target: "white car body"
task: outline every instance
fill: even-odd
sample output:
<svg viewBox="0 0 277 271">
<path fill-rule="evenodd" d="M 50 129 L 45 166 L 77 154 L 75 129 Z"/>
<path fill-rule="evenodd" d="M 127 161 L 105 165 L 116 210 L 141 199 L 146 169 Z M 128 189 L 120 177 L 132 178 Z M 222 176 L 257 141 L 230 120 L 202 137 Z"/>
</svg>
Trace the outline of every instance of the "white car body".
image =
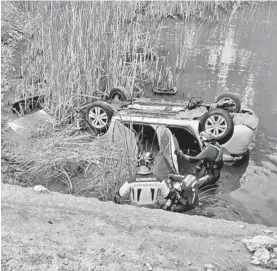
<svg viewBox="0 0 277 271">
<path fill-rule="evenodd" d="M 179 128 L 184 129 L 196 138 L 201 150 L 202 146 L 199 136 L 199 125 L 200 119 L 208 110 L 204 105 L 191 110 L 184 109 L 184 103 L 173 102 L 161 103 L 163 102 L 150 103 L 152 102 L 145 103 L 145 100 L 141 99 L 136 101 L 125 108 L 119 108 L 112 117 L 111 121 L 117 120 L 125 124 L 128 124 L 131 129 L 133 125 L 145 125 L 153 127 L 155 129 L 159 126 L 164 126 L 170 128 Z M 232 157 L 240 157 L 246 153 L 257 132 L 259 120 L 252 110 L 248 109 L 244 109 L 237 113 L 230 113 L 234 126 L 233 135 L 222 145 Z"/>
</svg>

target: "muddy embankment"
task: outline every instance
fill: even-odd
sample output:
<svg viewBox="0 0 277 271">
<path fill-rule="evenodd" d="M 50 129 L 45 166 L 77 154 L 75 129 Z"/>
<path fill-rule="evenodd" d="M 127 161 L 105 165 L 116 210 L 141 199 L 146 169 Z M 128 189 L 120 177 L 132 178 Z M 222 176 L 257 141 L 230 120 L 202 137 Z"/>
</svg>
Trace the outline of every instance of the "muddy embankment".
<svg viewBox="0 0 277 271">
<path fill-rule="evenodd" d="M 232 222 L 201 217 L 184 215 L 124 205 L 117 205 L 110 202 L 101 202 L 96 199 L 70 196 L 52 192 L 43 194 L 35 192 L 30 188 L 2 184 L 2 270 L 163 270 L 204 270 L 204 265 L 210 263 L 217 267 L 213 270 L 254 270 L 264 270 L 250 264 L 251 256 L 241 240 L 265 233 L 268 228 L 260 225 L 252 225 L 245 223 Z M 270 228 L 271 231 L 277 232 L 277 228 Z"/>
</svg>

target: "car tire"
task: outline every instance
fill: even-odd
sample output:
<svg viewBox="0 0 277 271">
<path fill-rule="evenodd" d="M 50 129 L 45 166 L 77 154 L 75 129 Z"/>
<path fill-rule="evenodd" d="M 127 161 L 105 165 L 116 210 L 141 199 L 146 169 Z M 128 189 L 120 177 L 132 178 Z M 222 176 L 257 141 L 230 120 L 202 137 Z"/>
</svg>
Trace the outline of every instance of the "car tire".
<svg viewBox="0 0 277 271">
<path fill-rule="evenodd" d="M 231 117 L 229 113 L 222 109 L 218 108 L 208 112 L 200 119 L 199 126 L 199 132 L 205 131 L 209 132 L 214 135 L 214 136 L 219 144 L 223 144 L 225 143 L 232 137 L 234 129 L 234 125 Z"/>
<path fill-rule="evenodd" d="M 85 120 L 87 124 L 88 124 L 90 128 L 94 129 L 99 132 L 106 132 L 108 129 L 110 122 L 111 118 L 113 115 L 113 109 L 108 103 L 101 101 L 97 101 L 89 105 L 86 109 Z"/>
<path fill-rule="evenodd" d="M 225 109 L 227 112 L 232 113 L 239 113 L 241 109 L 241 102 L 239 96 L 237 94 L 231 93 L 225 92 L 227 93 L 223 93 L 216 97 L 215 101 L 216 103 L 220 101 L 228 101 L 232 102 L 233 106 L 232 108 Z"/>
<path fill-rule="evenodd" d="M 123 87 L 119 86 L 116 87 L 115 87 L 110 91 L 109 98 L 111 100 L 120 100 L 118 101 L 132 100 L 132 96 L 130 92 L 131 91 L 129 91 Z"/>
</svg>

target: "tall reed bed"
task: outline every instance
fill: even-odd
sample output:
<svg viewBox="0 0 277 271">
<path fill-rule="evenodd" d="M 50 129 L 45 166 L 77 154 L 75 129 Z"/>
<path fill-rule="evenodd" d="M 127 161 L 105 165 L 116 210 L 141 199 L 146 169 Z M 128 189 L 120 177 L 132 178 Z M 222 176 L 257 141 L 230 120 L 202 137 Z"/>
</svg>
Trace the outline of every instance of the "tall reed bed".
<svg viewBox="0 0 277 271">
<path fill-rule="evenodd" d="M 25 7 L 28 12 L 29 17 L 33 20 L 28 31 L 31 35 L 28 45 L 28 52 L 23 71 L 25 81 L 24 92 L 44 91 L 49 108 L 60 121 L 71 111 L 73 107 L 92 96 L 106 93 L 115 85 L 121 85 L 131 90 L 142 89 L 147 82 L 153 85 L 159 76 L 159 35 L 162 22 L 168 16 L 182 18 L 187 22 L 196 18 L 217 17 L 220 6 L 229 5 L 223 2 L 215 1 L 146 1 L 74 1 L 68 2 L 57 1 L 53 2 L 26 2 Z M 178 70 L 182 70 L 183 64 L 180 56 L 177 62 Z"/>
<path fill-rule="evenodd" d="M 96 2 L 45 2 L 38 5 L 34 3 L 30 8 L 35 13 L 42 14 L 36 18 L 37 25 L 33 26 L 33 40 L 29 45 L 29 55 L 34 57 L 33 67 L 38 76 L 47 82 L 45 92 L 50 104 L 51 111 L 60 119 L 74 106 L 78 105 L 83 97 L 88 97 L 107 92 L 113 85 L 122 85 L 129 89 L 133 90 L 138 79 L 143 78 L 146 68 L 146 54 L 154 50 L 157 43 L 158 28 L 150 29 L 137 21 L 136 2 L 116 2 L 110 1 Z"/>
</svg>

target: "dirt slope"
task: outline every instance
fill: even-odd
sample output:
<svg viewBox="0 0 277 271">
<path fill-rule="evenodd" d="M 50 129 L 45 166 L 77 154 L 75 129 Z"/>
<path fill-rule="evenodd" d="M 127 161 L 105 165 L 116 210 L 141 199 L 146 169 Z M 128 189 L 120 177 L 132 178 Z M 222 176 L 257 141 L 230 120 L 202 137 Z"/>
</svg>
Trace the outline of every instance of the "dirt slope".
<svg viewBox="0 0 277 271">
<path fill-rule="evenodd" d="M 249 264 L 251 256 L 241 242 L 243 238 L 249 238 L 259 233 L 263 233 L 265 226 L 255 225 L 177 214 L 156 210 L 116 205 L 110 202 L 101 202 L 95 199 L 75 197 L 52 192 L 48 194 L 39 194 L 28 188 L 2 184 L 2 270 L 203 270 L 203 265 L 213 261 L 230 270 L 262 270 Z M 190 267 L 187 262 L 191 262 Z"/>
</svg>

